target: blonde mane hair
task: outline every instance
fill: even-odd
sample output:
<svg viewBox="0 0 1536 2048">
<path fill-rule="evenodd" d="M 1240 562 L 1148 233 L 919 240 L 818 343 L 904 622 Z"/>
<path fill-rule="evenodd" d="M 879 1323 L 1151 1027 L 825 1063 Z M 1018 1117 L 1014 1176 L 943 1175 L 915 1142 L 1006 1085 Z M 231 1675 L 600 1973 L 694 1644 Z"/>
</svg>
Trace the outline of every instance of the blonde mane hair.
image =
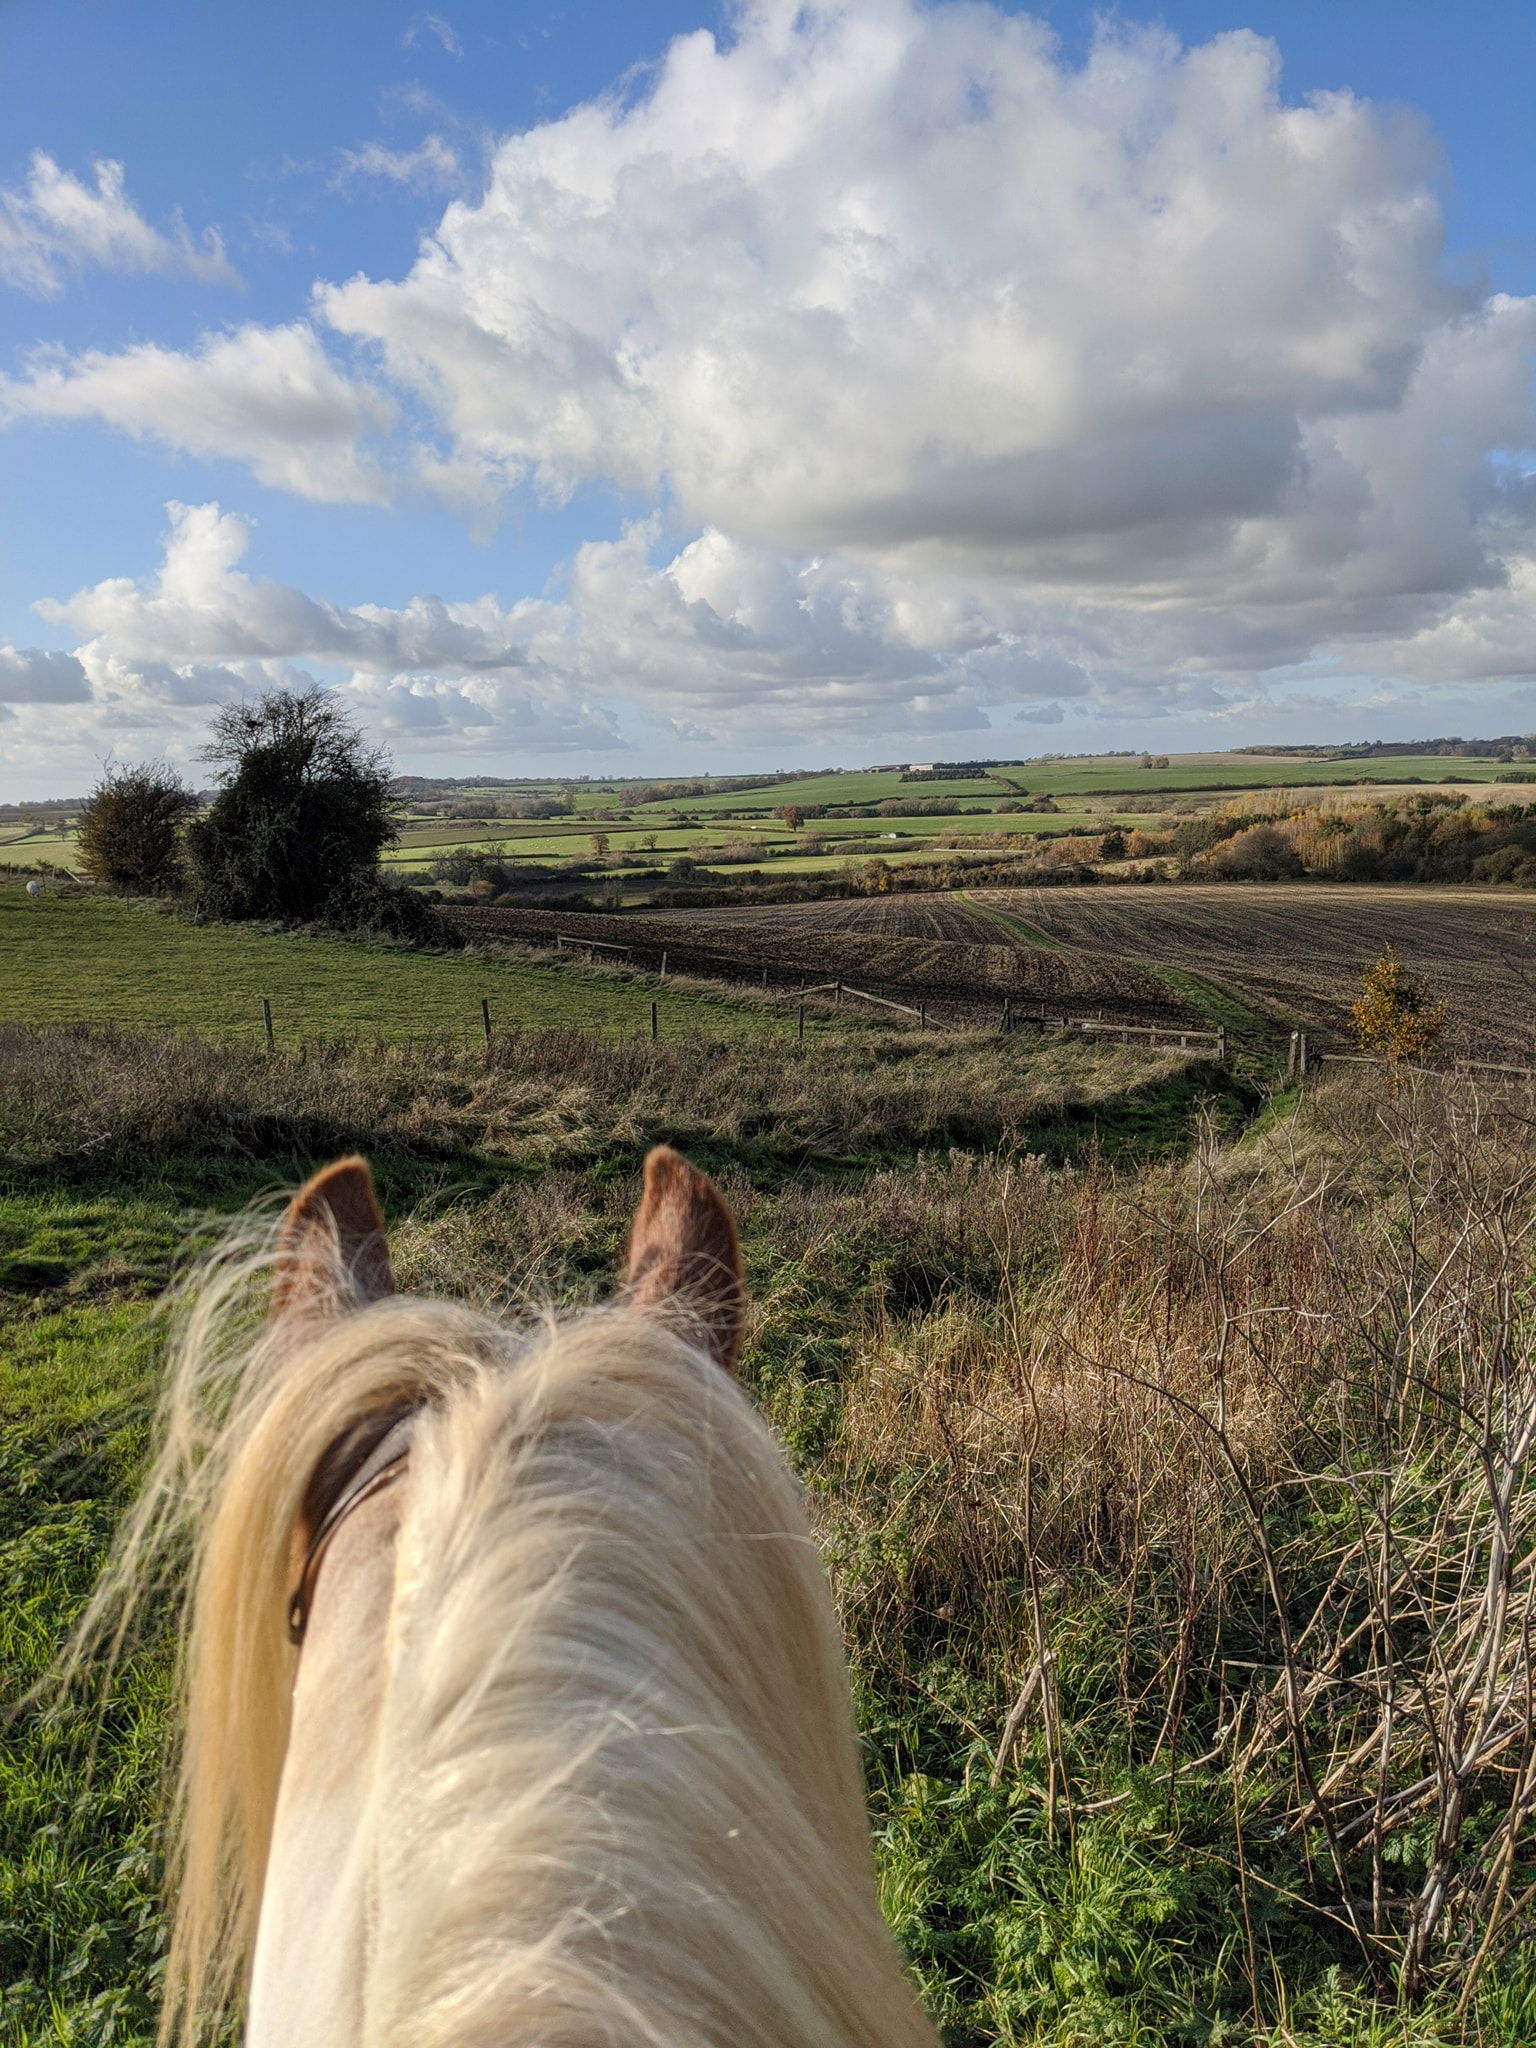
<svg viewBox="0 0 1536 2048">
<path fill-rule="evenodd" d="M 176 1904 L 161 2039 L 194 2042 L 238 2007 L 248 1975 L 288 1738 L 296 1659 L 285 1630 L 292 1534 L 311 1472 L 344 1428 L 399 1401 L 423 1403 L 400 1493 L 395 1585 L 367 1817 L 378 1886 L 366 1995 L 367 2040 L 405 2048 L 653 2044 L 655 2048 L 933 2048 L 934 2039 L 878 1913 L 840 1630 L 797 1488 L 769 1431 L 716 1361 L 653 1318 L 622 1306 L 517 1331 L 461 1306 L 392 1297 L 301 1332 L 228 1333 L 256 1260 L 233 1258 L 201 1289 L 167 1390 L 160 1450 L 97 1604 L 96 1623 L 126 1586 L 141 1590 L 169 1551 L 188 1567 L 176 1816 L 170 1864 Z"/>
</svg>

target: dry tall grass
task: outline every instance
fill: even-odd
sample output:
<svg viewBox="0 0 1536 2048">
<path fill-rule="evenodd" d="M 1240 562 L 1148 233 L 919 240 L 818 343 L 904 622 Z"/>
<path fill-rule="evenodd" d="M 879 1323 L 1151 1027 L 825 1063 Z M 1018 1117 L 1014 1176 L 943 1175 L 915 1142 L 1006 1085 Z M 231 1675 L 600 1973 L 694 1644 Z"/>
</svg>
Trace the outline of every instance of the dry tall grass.
<svg viewBox="0 0 1536 2048">
<path fill-rule="evenodd" d="M 0 1026 L 0 1149 L 16 1161 L 93 1161 L 184 1152 L 309 1150 L 313 1154 L 382 1146 L 450 1156 L 466 1148 L 534 1165 L 663 1138 L 676 1143 L 751 1144 L 811 1158 L 877 1147 L 1014 1144 L 1041 1123 L 1154 1088 L 1196 1067 L 1190 1056 L 1063 1040 L 872 1030 L 804 1042 L 748 1038 L 613 1041 L 573 1029 L 502 1033 L 487 1053 L 450 1040 L 361 1045 L 349 1039 L 276 1053 L 173 1034 Z"/>
<path fill-rule="evenodd" d="M 1412 1998 L 1453 1979 L 1464 2010 L 1485 1967 L 1527 1927 L 1536 1881 L 1522 1832 L 1536 1798 L 1533 1648 L 1536 1636 L 1536 1369 L 1532 1361 L 1533 1107 L 1426 1078 L 1392 1100 L 1353 1077 L 1328 1083 L 1297 1113 L 1236 1147 L 1207 1142 L 1190 1161 L 1121 1178 L 1099 1170 L 1049 1175 L 1030 1159 L 953 1167 L 928 1194 L 991 1244 L 1001 1278 L 994 1307 L 971 1302 L 860 1333 L 837 1436 L 815 1477 L 848 1622 L 867 1664 L 888 1665 L 893 1647 L 932 1644 L 997 1677 L 986 1735 L 995 1780 L 1006 1777 L 1027 1733 L 1044 1744 L 1046 1801 L 1065 1815 L 1105 1811 L 1115 1770 L 1227 1772 L 1244 1836 L 1282 1830 L 1298 1845 L 1311 1904 L 1346 1930 L 1376 1983 Z M 1084 1675 L 1083 1615 L 1098 1615 L 1100 1671 Z"/>
</svg>

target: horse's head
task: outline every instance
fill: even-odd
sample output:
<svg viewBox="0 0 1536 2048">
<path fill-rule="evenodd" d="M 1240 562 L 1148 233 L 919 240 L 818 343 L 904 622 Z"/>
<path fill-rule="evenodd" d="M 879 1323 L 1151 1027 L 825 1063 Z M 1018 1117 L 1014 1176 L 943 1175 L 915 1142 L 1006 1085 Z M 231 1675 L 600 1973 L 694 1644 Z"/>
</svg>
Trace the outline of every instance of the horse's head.
<svg viewBox="0 0 1536 2048">
<path fill-rule="evenodd" d="M 798 1495 L 774 1442 L 733 1380 L 747 1300 L 734 1224 L 714 1184 L 670 1149 L 651 1153 L 621 1282 L 610 1308 L 520 1331 L 458 1306 L 399 1297 L 367 1163 L 342 1159 L 303 1186 L 281 1220 L 266 1333 L 231 1361 L 200 1331 L 172 1386 L 168 1439 L 147 1498 L 191 1493 L 194 1543 L 170 2024 L 190 2039 L 249 1985 L 249 2039 L 288 2047 L 627 2041 L 756 2048 L 932 2042 L 877 1915 L 838 1625 Z M 207 1424 L 208 1385 L 225 1405 Z"/>
<path fill-rule="evenodd" d="M 646 1159 L 642 1202 L 633 1222 L 620 1301 L 693 1340 L 725 1370 L 733 1370 L 739 1356 L 747 1295 L 734 1219 L 711 1179 L 669 1147 L 657 1146 Z M 306 1182 L 289 1203 L 279 1230 L 269 1313 L 286 1337 L 310 1336 L 337 1318 L 395 1293 L 384 1222 L 367 1160 L 355 1155 L 334 1162 Z M 345 1520 L 404 1474 L 417 1406 L 404 1400 L 358 1416 L 328 1447 L 311 1476 L 291 1536 L 295 1590 L 290 1605 L 290 1637 L 302 1644 L 321 1564 Z"/>
<path fill-rule="evenodd" d="M 633 1309 L 689 1329 L 726 1369 L 734 1368 L 740 1350 L 746 1291 L 735 1225 L 729 1209 L 713 1182 L 670 1147 L 656 1146 L 646 1158 L 642 1199 L 633 1223 L 620 1299 Z M 384 1223 L 367 1160 L 354 1156 L 336 1161 L 306 1182 L 289 1203 L 279 1230 L 271 1307 L 275 1322 L 322 1323 L 395 1292 Z"/>
</svg>

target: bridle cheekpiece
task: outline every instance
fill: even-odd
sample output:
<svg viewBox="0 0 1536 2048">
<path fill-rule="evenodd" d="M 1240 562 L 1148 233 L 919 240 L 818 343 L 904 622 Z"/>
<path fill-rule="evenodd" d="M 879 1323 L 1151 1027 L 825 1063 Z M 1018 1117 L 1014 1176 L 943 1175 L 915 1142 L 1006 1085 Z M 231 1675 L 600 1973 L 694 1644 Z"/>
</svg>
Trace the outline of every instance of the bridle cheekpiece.
<svg viewBox="0 0 1536 2048">
<path fill-rule="evenodd" d="M 344 1521 L 357 1507 L 404 1476 L 420 1406 L 412 1404 L 387 1410 L 346 1431 L 322 1458 L 312 1490 L 318 1481 L 331 1496 L 308 1547 L 299 1576 L 288 1603 L 288 1635 L 291 1643 L 300 1647 L 305 1638 L 317 1580 L 329 1544 Z"/>
</svg>

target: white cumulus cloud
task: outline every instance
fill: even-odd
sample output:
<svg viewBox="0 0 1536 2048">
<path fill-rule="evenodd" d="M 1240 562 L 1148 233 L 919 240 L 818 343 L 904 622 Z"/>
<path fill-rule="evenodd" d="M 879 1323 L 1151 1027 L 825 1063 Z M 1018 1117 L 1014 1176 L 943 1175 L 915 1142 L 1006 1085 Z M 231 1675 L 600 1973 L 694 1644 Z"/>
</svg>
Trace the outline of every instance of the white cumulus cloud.
<svg viewBox="0 0 1536 2048">
<path fill-rule="evenodd" d="M 244 460 L 260 481 L 304 498 L 335 502 L 382 502 L 393 488 L 369 448 L 369 440 L 387 431 L 396 417 L 393 402 L 372 384 L 350 378 L 331 362 L 306 321 L 276 328 L 252 325 L 209 337 L 191 354 L 144 343 L 119 353 L 94 350 L 72 358 L 52 351 L 38 353 L 23 376 L 0 379 L 0 418 L 92 419 L 193 455 Z"/>
<path fill-rule="evenodd" d="M 90 635 L 122 657 L 176 662 L 294 658 L 341 661 L 372 670 L 454 667 L 481 671 L 522 666 L 525 658 L 516 628 L 521 617 L 541 611 L 534 603 L 503 614 L 492 600 L 449 606 L 436 597 L 418 597 L 402 609 L 343 608 L 284 584 L 253 580 L 237 567 L 249 547 L 250 525 L 216 505 L 170 504 L 170 525 L 161 569 L 152 579 L 110 578 L 61 601 L 42 600 L 36 608 L 43 617 Z"/>
<path fill-rule="evenodd" d="M 453 604 L 425 594 L 399 607 L 343 607 L 292 586 L 250 577 L 239 566 L 250 545 L 250 525 L 216 505 L 172 504 L 163 562 L 150 578 L 109 578 L 62 600 L 41 600 L 35 608 L 48 621 L 86 636 L 71 654 L 19 656 L 14 687 L 5 650 L 0 650 L 0 699 L 83 702 L 79 725 L 112 733 L 161 721 L 167 731 L 194 731 L 207 706 L 276 685 L 307 680 L 306 663 L 330 672 L 333 683 L 371 731 L 426 746 L 514 745 L 542 750 L 624 746 L 616 714 L 586 690 L 566 608 L 527 598 L 505 609 L 491 596 Z"/>
<path fill-rule="evenodd" d="M 351 609 L 246 580 L 227 524 L 180 531 L 172 555 L 200 546 L 208 588 L 179 596 L 171 558 L 157 586 L 97 585 L 65 610 L 122 660 L 336 662 L 421 721 L 518 703 L 630 704 L 662 730 L 884 735 L 1098 711 L 1113 719 L 1246 717 L 1272 693 L 1354 678 L 1355 701 L 1527 678 L 1536 634 L 1536 434 L 1530 394 L 1536 301 L 1454 283 L 1443 261 L 1435 147 L 1418 117 L 1334 92 L 1287 104 L 1275 45 L 1243 29 L 1186 48 L 1167 32 L 1109 24 L 1079 66 L 1033 17 L 955 0 L 748 0 L 726 36 L 684 35 L 641 81 L 499 142 L 478 195 L 451 201 L 405 274 L 320 283 L 304 320 L 210 338 L 188 353 L 154 346 L 39 359 L 0 390 L 12 415 L 95 418 L 195 454 L 234 456 L 265 481 L 310 497 L 375 501 L 407 488 L 434 492 L 478 517 L 521 494 L 560 502 L 593 485 L 638 495 L 658 516 L 574 554 L 560 599 Z M 418 178 L 448 167 L 431 139 L 417 151 L 356 151 L 349 174 Z M 410 32 L 453 46 L 441 18 L 421 15 Z"/>
<path fill-rule="evenodd" d="M 656 522 L 635 522 L 615 541 L 584 544 L 568 565 L 561 594 L 503 603 L 492 594 L 454 602 L 423 593 L 398 606 L 345 606 L 245 571 L 251 526 L 215 504 L 172 504 L 163 560 L 150 577 L 112 577 L 34 608 L 51 624 L 82 636 L 73 653 L 34 658 L 55 665 L 58 688 L 110 721 L 155 707 L 173 725 L 183 713 L 319 668 L 379 735 L 428 746 L 625 747 L 624 712 L 656 730 L 696 739 L 727 728 L 762 739 L 849 738 L 878 726 L 882 734 L 977 730 L 988 723 L 984 707 L 1085 697 L 1092 687 L 1082 670 L 1015 633 L 988 629 L 960 602 L 916 610 L 876 576 L 837 559 L 795 558 L 710 530 L 662 561 Z"/>
<path fill-rule="evenodd" d="M 1277 51 L 1244 31 L 1187 51 L 1151 32 L 1104 39 L 1080 72 L 1062 65 L 1042 24 L 981 7 L 850 4 L 811 9 L 775 0 L 746 11 L 731 45 L 702 32 L 674 43 L 648 94 L 586 106 L 502 144 L 480 203 L 452 206 L 403 280 L 354 279 L 318 295 L 330 324 L 381 348 L 396 375 L 428 394 L 463 453 L 558 496 L 595 476 L 674 494 L 686 516 L 763 539 L 1072 572 L 1055 551 L 1088 544 L 1076 573 L 1124 579 L 1229 545 L 1240 521 L 1280 513 L 1304 484 L 1306 422 L 1397 406 L 1425 339 L 1463 306 L 1442 281 L 1429 149 L 1418 125 L 1340 95 L 1300 109 L 1279 101 Z"/>
<path fill-rule="evenodd" d="M 96 161 L 94 186 L 65 169 L 45 152 L 35 151 L 23 187 L 0 190 L 0 279 L 42 296 L 57 294 L 69 273 L 87 266 L 128 273 L 186 276 L 204 282 L 238 285 L 241 280 L 228 259 L 220 235 L 211 227 L 195 239 L 178 217 L 166 233 L 147 222 L 125 194 L 123 164 L 109 160 Z"/>
</svg>

